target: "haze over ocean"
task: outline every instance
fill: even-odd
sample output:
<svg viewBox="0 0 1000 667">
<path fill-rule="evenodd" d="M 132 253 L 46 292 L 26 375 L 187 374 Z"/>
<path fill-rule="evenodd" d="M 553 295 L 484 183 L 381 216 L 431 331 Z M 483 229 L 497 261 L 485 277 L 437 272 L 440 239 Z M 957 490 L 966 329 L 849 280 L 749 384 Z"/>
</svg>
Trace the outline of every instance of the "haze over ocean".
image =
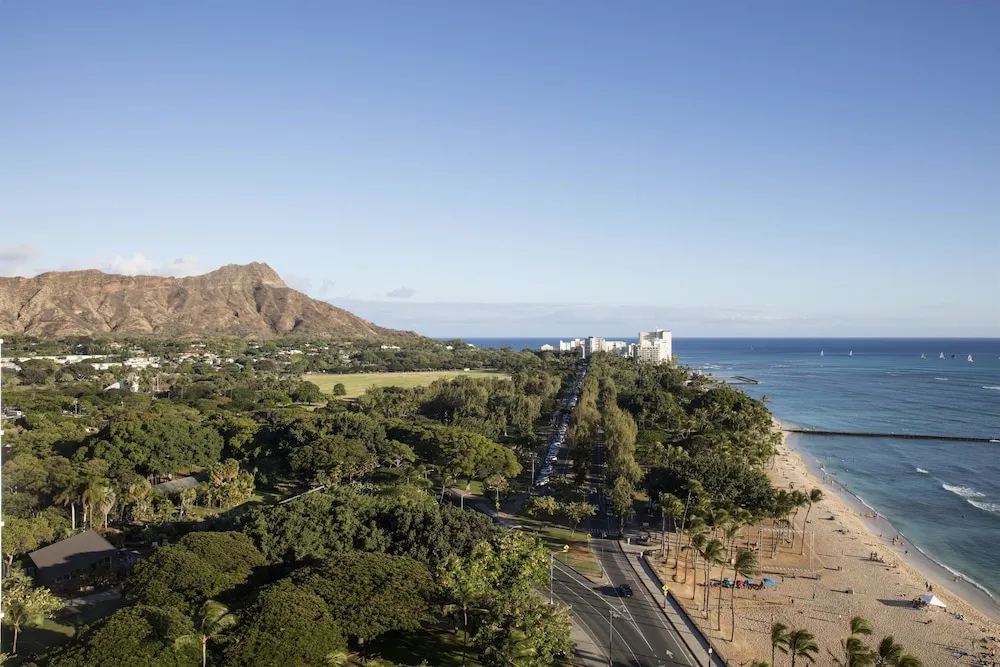
<svg viewBox="0 0 1000 667">
<path fill-rule="evenodd" d="M 800 339 L 778 338 L 734 339 L 676 339 L 673 348 L 682 364 L 719 375 L 741 375 L 760 380 L 761 384 L 741 387 L 754 397 L 768 396 L 770 410 L 787 425 L 819 429 L 1000 438 L 1000 339 Z M 1000 443 L 984 443 L 796 435 L 793 444 L 815 468 L 819 466 L 878 511 L 931 558 L 964 575 L 1000 599 L 1000 572 L 996 568 L 995 554 L 1000 552 Z M 537 348 L 544 343 L 557 344 L 558 339 L 521 338 L 517 339 L 466 339 L 479 347 Z"/>
</svg>

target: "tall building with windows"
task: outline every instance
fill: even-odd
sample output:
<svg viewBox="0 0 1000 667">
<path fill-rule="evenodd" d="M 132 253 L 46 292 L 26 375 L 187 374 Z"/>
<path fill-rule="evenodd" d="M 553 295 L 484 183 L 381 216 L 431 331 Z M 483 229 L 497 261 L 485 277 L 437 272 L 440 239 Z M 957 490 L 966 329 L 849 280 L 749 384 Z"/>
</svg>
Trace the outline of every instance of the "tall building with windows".
<svg viewBox="0 0 1000 667">
<path fill-rule="evenodd" d="M 672 334 L 670 330 L 658 329 L 652 332 L 639 332 L 639 343 L 631 347 L 630 354 L 638 363 L 651 363 L 655 364 L 668 363 L 672 360 Z"/>
</svg>

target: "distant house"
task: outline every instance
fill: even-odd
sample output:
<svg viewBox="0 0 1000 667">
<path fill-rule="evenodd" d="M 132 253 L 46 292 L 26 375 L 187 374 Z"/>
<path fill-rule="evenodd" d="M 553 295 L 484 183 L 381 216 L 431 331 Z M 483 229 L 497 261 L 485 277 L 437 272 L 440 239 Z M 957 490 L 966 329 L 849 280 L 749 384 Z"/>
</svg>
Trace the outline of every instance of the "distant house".
<svg viewBox="0 0 1000 667">
<path fill-rule="evenodd" d="M 70 579 L 76 573 L 103 563 L 113 563 L 118 554 L 118 550 L 92 529 L 30 553 L 29 557 L 35 568 L 35 576 L 39 583 L 50 586 L 56 583 Z"/>
<path fill-rule="evenodd" d="M 161 492 L 167 494 L 176 493 L 188 488 L 195 488 L 203 481 L 208 479 L 208 475 L 193 475 L 160 483 L 152 486 L 152 490 Z"/>
</svg>

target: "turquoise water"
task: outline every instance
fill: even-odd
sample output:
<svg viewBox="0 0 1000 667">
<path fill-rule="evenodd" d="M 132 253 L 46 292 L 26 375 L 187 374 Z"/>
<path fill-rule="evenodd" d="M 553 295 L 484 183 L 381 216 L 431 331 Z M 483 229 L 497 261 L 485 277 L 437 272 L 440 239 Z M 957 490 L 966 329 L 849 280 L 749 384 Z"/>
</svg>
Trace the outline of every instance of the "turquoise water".
<svg viewBox="0 0 1000 667">
<path fill-rule="evenodd" d="M 760 385 L 743 387 L 750 395 L 769 397 L 769 407 L 785 424 L 811 428 L 874 432 L 933 434 L 1000 439 L 1000 339 L 675 339 L 674 348 L 682 363 L 718 375 L 744 375 L 760 380 Z M 990 443 L 811 436 L 795 436 L 795 447 L 868 505 L 876 509 L 926 555 L 1000 599 L 1000 443 Z M 549 339 L 469 339 L 478 346 L 538 347 Z"/>
</svg>

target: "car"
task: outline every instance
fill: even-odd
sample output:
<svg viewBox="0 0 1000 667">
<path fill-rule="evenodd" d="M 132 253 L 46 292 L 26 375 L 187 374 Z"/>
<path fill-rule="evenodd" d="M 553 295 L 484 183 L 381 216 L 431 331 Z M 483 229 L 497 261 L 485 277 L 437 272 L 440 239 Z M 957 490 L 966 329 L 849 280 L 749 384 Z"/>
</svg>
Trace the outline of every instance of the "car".
<svg viewBox="0 0 1000 667">
<path fill-rule="evenodd" d="M 618 586 L 618 595 L 625 597 L 633 597 L 633 592 L 631 587 L 628 583 L 623 583 Z"/>
<path fill-rule="evenodd" d="M 613 511 L 610 508 L 606 510 L 606 516 L 611 517 L 615 516 L 614 515 Z"/>
</svg>

